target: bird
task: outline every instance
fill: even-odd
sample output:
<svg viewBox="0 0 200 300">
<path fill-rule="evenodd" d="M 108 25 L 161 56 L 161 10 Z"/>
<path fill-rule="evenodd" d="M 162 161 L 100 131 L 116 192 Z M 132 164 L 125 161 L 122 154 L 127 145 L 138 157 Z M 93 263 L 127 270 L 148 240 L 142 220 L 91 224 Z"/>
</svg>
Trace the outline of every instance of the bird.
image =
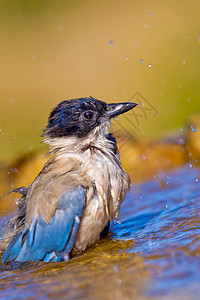
<svg viewBox="0 0 200 300">
<path fill-rule="evenodd" d="M 55 262 L 66 261 L 71 258 L 72 251 L 82 252 L 89 246 L 98 241 L 102 235 L 107 236 L 110 222 L 118 219 L 120 206 L 130 188 L 130 177 L 122 166 L 116 140 L 110 131 L 111 119 L 134 108 L 137 104 L 132 102 L 112 103 L 107 103 L 92 97 L 87 97 L 61 101 L 52 111 L 49 116 L 47 125 L 43 132 L 44 142 L 49 145 L 48 159 L 44 166 L 30 186 L 17 188 L 10 192 L 22 194 L 16 214 L 5 226 L 1 231 L 0 248 L 3 252 L 2 263 L 32 261 Z"/>
</svg>

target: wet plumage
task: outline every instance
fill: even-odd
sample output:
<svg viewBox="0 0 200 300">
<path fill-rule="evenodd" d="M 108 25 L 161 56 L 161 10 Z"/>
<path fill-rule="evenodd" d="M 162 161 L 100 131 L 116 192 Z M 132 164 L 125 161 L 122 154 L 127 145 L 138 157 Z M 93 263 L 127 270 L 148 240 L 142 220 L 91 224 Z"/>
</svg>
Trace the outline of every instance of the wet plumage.
<svg viewBox="0 0 200 300">
<path fill-rule="evenodd" d="M 3 262 L 32 260 L 37 261 L 59 261 L 68 259 L 73 249 L 81 251 L 98 240 L 102 231 L 107 227 L 110 221 L 118 218 L 120 206 L 130 186 L 130 180 L 128 175 L 121 164 L 115 139 L 109 132 L 110 119 L 133 108 L 137 104 L 131 103 L 109 104 L 91 97 L 70 100 L 61 102 L 50 114 L 48 124 L 44 131 L 45 141 L 50 147 L 49 153 L 50 157 L 41 171 L 28 189 L 24 188 L 13 190 L 22 194 L 17 214 L 4 228 L 0 242 L 0 249 L 6 249 L 3 255 Z"/>
</svg>

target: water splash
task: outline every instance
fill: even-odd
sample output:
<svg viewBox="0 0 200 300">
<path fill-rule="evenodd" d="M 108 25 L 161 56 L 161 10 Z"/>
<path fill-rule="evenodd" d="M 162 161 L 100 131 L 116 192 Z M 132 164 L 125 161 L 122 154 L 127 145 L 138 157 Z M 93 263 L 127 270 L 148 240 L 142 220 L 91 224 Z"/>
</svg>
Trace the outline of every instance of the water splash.
<svg viewBox="0 0 200 300">
<path fill-rule="evenodd" d="M 109 42 L 110 45 L 113 45 L 114 43 L 113 39 L 112 41 L 111 39 Z"/>
<path fill-rule="evenodd" d="M 163 173 L 162 176 L 167 185 L 160 185 L 160 180 L 156 179 L 139 184 L 135 184 L 122 205 L 119 218 L 122 223 L 113 222 L 110 236 L 103 240 L 80 255 L 67 262 L 46 264 L 42 263 L 18 263 L 0 266 L 1 286 L 1 299 L 25 299 L 29 298 L 38 299 L 43 295 L 48 299 L 66 299 L 66 294 L 69 299 L 94 299 L 123 298 L 124 293 L 129 295 L 126 299 L 143 299 L 145 294 L 148 299 L 199 299 L 199 288 L 200 270 L 199 265 L 200 243 L 199 231 L 200 191 L 200 169 L 184 167 L 167 174 Z"/>
<path fill-rule="evenodd" d="M 190 130 L 193 132 L 197 132 L 197 129 L 192 125 L 190 125 Z"/>
</svg>

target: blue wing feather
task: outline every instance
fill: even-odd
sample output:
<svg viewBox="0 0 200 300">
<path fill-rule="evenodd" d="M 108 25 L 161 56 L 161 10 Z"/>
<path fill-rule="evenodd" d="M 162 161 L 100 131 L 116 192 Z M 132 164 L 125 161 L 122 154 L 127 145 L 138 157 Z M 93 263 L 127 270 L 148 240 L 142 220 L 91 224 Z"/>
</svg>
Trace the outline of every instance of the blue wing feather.
<svg viewBox="0 0 200 300">
<path fill-rule="evenodd" d="M 26 261 L 28 260 L 37 261 L 41 260 L 46 262 L 51 261 L 55 261 L 66 260 L 73 247 L 79 227 L 80 219 L 85 203 L 85 193 L 83 188 L 79 187 L 70 192 L 65 193 L 61 197 L 57 208 L 54 215 L 48 224 L 44 220 L 39 214 L 32 220 L 30 228 L 26 228 L 20 233 L 14 236 L 3 255 L 3 263 L 15 260 L 16 261 Z"/>
</svg>

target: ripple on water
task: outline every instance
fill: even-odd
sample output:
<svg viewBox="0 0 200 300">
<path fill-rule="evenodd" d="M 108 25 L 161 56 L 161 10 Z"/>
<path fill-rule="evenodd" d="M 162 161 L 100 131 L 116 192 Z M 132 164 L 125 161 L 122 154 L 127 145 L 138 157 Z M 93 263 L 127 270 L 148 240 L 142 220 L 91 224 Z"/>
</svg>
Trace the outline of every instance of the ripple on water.
<svg viewBox="0 0 200 300">
<path fill-rule="evenodd" d="M 120 216 L 121 225 L 115 221 L 111 228 L 112 232 L 111 236 L 101 241 L 82 255 L 76 257 L 70 261 L 57 264 L 31 263 L 13 264 L 6 266 L 1 266 L 0 271 L 1 282 L 0 287 L 1 299 L 34 299 L 53 299 L 57 298 L 62 299 L 112 299 L 155 299 L 164 296 L 168 299 L 199 299 L 198 294 L 200 278 L 200 224 L 200 179 L 200 169 L 186 167 L 167 174 L 160 174 L 155 180 L 135 185 L 130 192 L 122 206 Z"/>
<path fill-rule="evenodd" d="M 197 179 L 200 174 L 200 170 L 193 168 L 184 168 L 173 172 L 155 181 L 135 185 L 122 206 L 121 213 L 121 225 L 115 223 L 113 229 L 117 238 L 133 239 L 135 242 L 134 247 L 130 250 L 134 253 L 142 255 L 145 259 L 146 263 L 160 268 L 159 274 L 155 274 L 147 289 L 147 293 L 154 296 L 160 292 L 167 294 L 183 289 L 185 294 L 186 291 L 191 299 L 198 299 L 198 295 L 194 293 L 191 297 L 190 290 L 200 288 L 200 225 L 200 183 Z M 163 181 L 168 184 L 163 185 Z"/>
</svg>

